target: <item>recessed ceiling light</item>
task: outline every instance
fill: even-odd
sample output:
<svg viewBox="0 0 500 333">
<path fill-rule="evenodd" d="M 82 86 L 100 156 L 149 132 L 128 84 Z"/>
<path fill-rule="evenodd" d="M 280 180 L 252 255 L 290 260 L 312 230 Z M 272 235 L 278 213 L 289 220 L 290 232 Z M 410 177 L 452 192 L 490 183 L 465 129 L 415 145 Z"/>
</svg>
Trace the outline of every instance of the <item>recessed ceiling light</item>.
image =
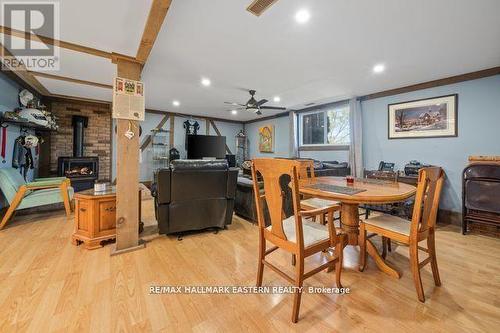
<svg viewBox="0 0 500 333">
<path fill-rule="evenodd" d="M 210 79 L 206 78 L 202 78 L 201 81 L 201 83 L 202 85 L 207 87 L 211 85 L 211 83 Z"/>
<path fill-rule="evenodd" d="M 172 102 L 173 106 L 177 106 L 176 107 L 180 106 L 180 102 L 176 100 L 175 100 Z"/>
<path fill-rule="evenodd" d="M 233 110 L 230 112 L 234 115 L 236 115 L 238 113 L 237 110 Z"/>
<path fill-rule="evenodd" d="M 311 16 L 308 10 L 303 9 L 301 10 L 300 10 L 296 13 L 295 18 L 297 22 L 302 24 L 308 22 Z"/>
<path fill-rule="evenodd" d="M 383 64 L 378 64 L 373 67 L 373 72 L 379 74 L 377 73 L 381 73 L 385 71 L 385 65 Z"/>
<path fill-rule="evenodd" d="M 273 99 L 274 102 L 280 102 L 281 100 L 282 99 L 278 96 L 275 96 Z"/>
</svg>

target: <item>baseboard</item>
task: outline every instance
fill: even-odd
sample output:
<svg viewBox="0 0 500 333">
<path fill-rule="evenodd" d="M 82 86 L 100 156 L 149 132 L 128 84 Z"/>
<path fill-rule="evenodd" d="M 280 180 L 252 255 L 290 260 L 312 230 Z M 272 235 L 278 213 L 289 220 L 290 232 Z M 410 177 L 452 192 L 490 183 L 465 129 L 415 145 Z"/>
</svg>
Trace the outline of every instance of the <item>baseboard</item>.
<svg viewBox="0 0 500 333">
<path fill-rule="evenodd" d="M 454 211 L 440 209 L 438 210 L 437 223 L 440 224 L 450 224 L 460 226 L 462 225 L 462 214 L 463 213 Z"/>
</svg>

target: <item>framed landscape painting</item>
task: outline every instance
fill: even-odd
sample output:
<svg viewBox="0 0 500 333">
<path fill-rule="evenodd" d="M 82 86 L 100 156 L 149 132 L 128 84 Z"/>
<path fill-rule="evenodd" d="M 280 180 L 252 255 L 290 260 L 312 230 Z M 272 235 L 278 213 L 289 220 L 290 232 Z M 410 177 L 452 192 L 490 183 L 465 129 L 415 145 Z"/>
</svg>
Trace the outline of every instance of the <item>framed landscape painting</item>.
<svg viewBox="0 0 500 333">
<path fill-rule="evenodd" d="M 273 153 L 274 151 L 274 125 L 266 125 L 268 126 L 263 126 L 259 128 L 259 151 L 265 153 Z"/>
<path fill-rule="evenodd" d="M 457 117 L 458 94 L 449 95 L 388 105 L 388 139 L 409 138 L 455 137 L 456 137 L 458 124 Z"/>
</svg>

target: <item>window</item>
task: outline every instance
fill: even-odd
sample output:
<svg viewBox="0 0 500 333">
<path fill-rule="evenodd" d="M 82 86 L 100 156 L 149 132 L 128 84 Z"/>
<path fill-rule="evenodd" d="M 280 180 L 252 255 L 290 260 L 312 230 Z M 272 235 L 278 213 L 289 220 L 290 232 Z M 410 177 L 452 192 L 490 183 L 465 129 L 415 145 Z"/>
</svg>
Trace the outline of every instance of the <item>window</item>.
<svg viewBox="0 0 500 333">
<path fill-rule="evenodd" d="M 350 142 L 349 104 L 345 103 L 337 104 L 326 106 L 322 106 L 312 110 L 299 114 L 299 139 L 300 147 L 305 149 L 320 146 L 327 148 L 330 147 L 333 149 L 348 149 Z"/>
</svg>

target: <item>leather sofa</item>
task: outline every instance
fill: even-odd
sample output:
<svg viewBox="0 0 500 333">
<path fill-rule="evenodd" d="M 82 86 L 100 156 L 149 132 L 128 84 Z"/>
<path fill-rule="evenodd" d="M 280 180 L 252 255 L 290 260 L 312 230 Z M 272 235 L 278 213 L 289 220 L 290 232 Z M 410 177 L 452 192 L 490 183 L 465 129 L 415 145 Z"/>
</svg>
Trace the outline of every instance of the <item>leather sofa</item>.
<svg viewBox="0 0 500 333">
<path fill-rule="evenodd" d="M 169 169 L 160 169 L 155 173 L 152 188 L 152 192 L 155 199 L 155 211 L 160 234 L 171 234 L 210 228 L 223 228 L 227 225 L 231 224 L 235 197 L 238 169 L 234 168 L 229 168 L 226 160 L 207 161 L 203 160 L 176 160 L 171 162 Z"/>
<path fill-rule="evenodd" d="M 344 177 L 350 175 L 350 168 L 347 162 L 329 161 L 316 161 L 315 159 L 314 164 L 315 177 L 320 177 L 327 176 L 340 177 Z"/>
<path fill-rule="evenodd" d="M 344 177 L 350 175 L 351 171 L 348 162 L 328 161 L 324 161 L 314 160 L 314 170 L 317 177 L 327 176 L 340 177 Z M 245 161 L 243 165 L 242 164 L 243 174 L 251 177 L 250 166 L 252 161 Z M 307 158 L 297 158 L 275 157 L 281 159 L 306 160 L 312 160 Z"/>
<path fill-rule="evenodd" d="M 235 214 L 253 222 L 257 222 L 255 203 L 250 168 L 251 164 L 249 160 L 243 167 L 243 175 L 238 177 L 235 205 Z M 350 174 L 350 169 L 348 163 L 344 162 L 330 161 L 325 161 L 321 162 L 315 160 L 314 168 L 315 176 L 320 177 L 328 176 L 343 177 Z M 291 196 L 291 191 L 288 185 L 290 180 L 283 177 L 280 181 L 281 188 L 284 194 L 283 209 L 286 217 L 293 215 L 293 208 Z M 267 207 L 264 207 L 264 217 L 268 226 L 271 223 L 267 212 Z"/>
</svg>

